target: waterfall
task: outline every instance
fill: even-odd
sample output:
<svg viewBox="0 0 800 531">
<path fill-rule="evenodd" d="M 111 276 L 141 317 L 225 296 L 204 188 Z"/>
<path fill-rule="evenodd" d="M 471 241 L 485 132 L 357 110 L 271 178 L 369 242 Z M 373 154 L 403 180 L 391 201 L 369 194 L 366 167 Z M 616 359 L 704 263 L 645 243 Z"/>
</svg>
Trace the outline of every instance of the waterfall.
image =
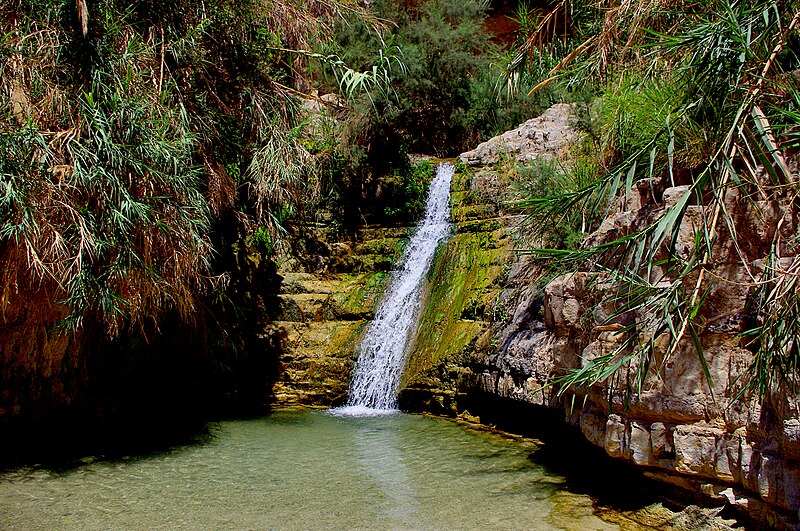
<svg viewBox="0 0 800 531">
<path fill-rule="evenodd" d="M 424 215 L 391 276 L 390 285 L 378 308 L 374 319 L 370 324 L 362 341 L 349 390 L 347 406 L 338 410 L 338 414 L 353 415 L 368 415 L 394 411 L 397 406 L 397 392 L 402 371 L 404 367 L 407 346 L 414 333 L 419 316 L 422 296 L 422 282 L 430 268 L 436 248 L 450 233 L 449 204 L 450 184 L 455 168 L 452 164 L 444 163 L 438 166 L 436 176 L 431 182 Z"/>
</svg>

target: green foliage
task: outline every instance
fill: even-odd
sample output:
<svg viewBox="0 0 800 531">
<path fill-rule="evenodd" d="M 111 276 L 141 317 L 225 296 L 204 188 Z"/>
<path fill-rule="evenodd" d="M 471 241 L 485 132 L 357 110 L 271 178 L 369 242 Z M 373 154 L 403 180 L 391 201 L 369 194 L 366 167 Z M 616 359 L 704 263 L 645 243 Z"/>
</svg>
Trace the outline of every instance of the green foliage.
<svg viewBox="0 0 800 531">
<path fill-rule="evenodd" d="M 248 184 L 255 197 L 258 219 L 264 219 L 264 209 L 268 213 L 276 212 L 284 206 L 300 203 L 303 193 L 308 190 L 306 185 L 314 171 L 315 160 L 302 144 L 295 139 L 291 132 L 282 131 L 280 127 L 274 127 L 269 138 L 254 150 L 251 160 L 246 172 Z"/>
<path fill-rule="evenodd" d="M 528 165 L 518 167 L 518 188 L 524 199 L 516 202 L 515 206 L 528 212 L 522 230 L 526 244 L 559 249 L 576 249 L 590 226 L 595 226 L 600 217 L 595 213 L 589 212 L 574 205 L 561 211 L 555 216 L 547 209 L 536 208 L 540 204 L 546 204 L 559 194 L 569 194 L 592 186 L 598 178 L 599 172 L 597 161 L 586 155 L 574 157 L 566 166 L 554 160 L 538 160 Z"/>
<path fill-rule="evenodd" d="M 274 247 L 282 222 L 320 189 L 318 163 L 303 145 L 293 101 L 305 69 L 304 59 L 329 38 L 331 20 L 342 17 L 375 24 L 361 9 L 336 2 L 296 2 L 277 5 L 261 0 L 207 2 L 188 0 L 166 3 L 147 0 L 125 3 L 114 0 L 89 1 L 87 11 L 73 10 L 73 3 L 57 0 L 21 0 L 0 5 L 0 252 L 9 265 L 3 271 L 3 285 L 23 292 L 49 285 L 72 313 L 72 326 L 98 322 L 113 336 L 126 326 L 152 322 L 165 312 L 176 312 L 187 321 L 195 316 L 211 286 L 223 286 L 230 266 L 220 261 L 255 221 L 254 243 L 267 253 Z M 212 234 L 211 226 L 237 209 L 238 234 Z M 8 291 L 0 299 L 8 305 Z"/>
<path fill-rule="evenodd" d="M 765 273 L 761 282 L 757 285 L 752 294 L 750 312 L 752 324 L 743 334 L 757 354 L 750 368 L 749 385 L 762 395 L 782 386 L 791 389 L 796 388 L 800 371 L 800 341 L 800 273 L 800 262 L 795 260 L 787 266 L 780 261 L 780 250 L 773 246 L 765 262 Z"/>
<path fill-rule="evenodd" d="M 794 390 L 800 381 L 798 349 L 800 330 L 795 326 L 798 295 L 793 269 L 798 259 L 790 259 L 791 265 L 778 266 L 781 257 L 794 255 L 781 240 L 780 219 L 767 230 L 775 235 L 760 278 L 751 268 L 752 261 L 765 258 L 759 245 L 743 246 L 731 200 L 737 198 L 741 208 L 753 208 L 757 199 L 775 200 L 794 212 L 798 181 L 783 158 L 796 125 L 797 82 L 787 74 L 798 67 L 796 33 L 800 17 L 790 3 L 767 1 L 752 3 L 717 0 L 666 14 L 649 13 L 645 7 L 619 9 L 618 18 L 595 25 L 595 50 L 590 58 L 594 71 L 612 74 L 595 116 L 587 112 L 601 170 L 595 179 L 575 187 L 568 186 L 548 196 L 537 195 L 525 204 L 535 220 L 580 210 L 597 220 L 616 210 L 617 202 L 634 194 L 641 183 L 655 201 L 666 187 L 685 183 L 689 188 L 673 205 L 651 212 L 613 240 L 572 249 L 538 249 L 536 253 L 573 264 L 574 268 L 597 271 L 606 283 L 608 302 L 618 309 L 609 319 L 625 322 L 623 343 L 615 351 L 591 361 L 560 379 L 562 392 L 574 384 L 592 384 L 605 381 L 624 367 L 636 367 L 634 381 L 640 392 L 650 370 L 661 370 L 676 350 L 694 348 L 705 369 L 704 335 L 717 325 L 708 323 L 707 301 L 728 284 L 743 281 L 710 273 L 719 260 L 738 260 L 740 270 L 748 272 L 750 284 L 758 287 L 751 296 L 751 317 L 740 325 L 756 357 L 741 386 L 763 394 L 785 386 Z M 605 40 L 614 36 L 609 27 L 630 16 L 649 24 L 648 54 L 631 49 L 611 60 Z M 689 215 L 694 225 L 694 242 L 685 242 Z M 628 34 L 628 44 L 643 41 L 641 29 Z M 676 21 L 669 33 L 660 33 L 666 21 Z M 769 123 L 787 123 L 777 128 L 784 136 L 776 136 Z M 628 69 L 616 78 L 610 68 Z M 561 173 L 545 179 L 557 183 Z M 770 93 L 768 86 L 781 87 Z"/>
<path fill-rule="evenodd" d="M 392 78 L 391 73 L 394 65 L 402 72 L 406 67 L 396 55 L 387 54 L 384 49 L 380 47 L 375 64 L 363 71 L 358 71 L 351 68 L 337 55 L 333 54 L 325 55 L 304 50 L 279 50 L 296 54 L 317 60 L 332 71 L 337 83 L 339 92 L 352 101 L 357 95 L 365 94 L 367 98 L 371 99 L 370 91 L 373 90 L 385 95 Z"/>
<path fill-rule="evenodd" d="M 255 247 L 258 251 L 266 256 L 269 256 L 275 253 L 276 249 L 276 243 L 274 240 L 272 232 L 268 229 L 262 226 L 258 226 L 251 234 L 248 239 L 248 244 L 253 247 Z"/>
<path fill-rule="evenodd" d="M 486 5 L 478 0 L 470 0 L 456 4 L 442 0 L 428 0 L 416 6 L 380 0 L 374 4 L 378 14 L 397 23 L 384 40 L 402 51 L 403 70 L 395 69 L 391 93 L 373 93 L 370 104 L 361 108 L 368 120 L 359 126 L 360 138 L 371 145 L 371 160 L 376 163 L 381 159 L 401 160 L 397 151 L 430 153 L 446 156 L 471 148 L 480 140 L 504 130 L 533 114 L 538 108 L 523 96 L 515 97 L 512 105 L 502 105 L 492 93 L 495 81 L 488 66 L 497 49 L 482 28 Z M 367 35 L 363 29 L 343 25 L 338 32 L 339 45 L 345 50 L 342 56 L 344 60 L 359 68 L 374 64 L 373 51 L 379 47 L 377 37 Z"/>
<path fill-rule="evenodd" d="M 540 9 L 534 8 L 526 1 L 522 1 L 516 7 L 514 15 L 511 19 L 517 24 L 518 28 L 516 36 L 518 43 L 523 43 L 529 39 L 531 35 L 535 33 L 540 24 L 542 16 Z"/>
<path fill-rule="evenodd" d="M 659 141 L 654 145 L 658 153 L 665 153 L 669 136 L 662 134 L 670 116 L 680 103 L 682 99 L 680 80 L 666 76 L 661 76 L 655 79 L 640 79 L 634 71 L 623 73 L 619 81 L 609 83 L 609 90 L 604 93 L 598 111 L 601 131 L 600 146 L 605 164 L 613 164 L 640 151 L 651 143 L 652 138 L 658 137 Z"/>
<path fill-rule="evenodd" d="M 201 169 L 192 161 L 196 144 L 185 108 L 168 94 L 154 92 L 148 82 L 152 48 L 134 35 L 128 36 L 121 51 L 111 44 L 99 51 L 98 65 L 81 95 L 56 90 L 40 93 L 53 107 L 51 116 L 71 120 L 69 131 L 52 131 L 34 123 L 34 108 L 22 109 L 0 132 L 0 186 L 4 191 L 0 204 L 0 235 L 5 246 L 13 245 L 17 260 L 26 260 L 34 281 L 55 281 L 72 311 L 72 326 L 80 326 L 85 317 L 104 319 L 113 333 L 125 320 L 137 320 L 156 313 L 161 307 L 176 309 L 185 317 L 193 313 L 197 289 L 209 267 L 209 242 L 206 236 L 209 220 L 209 206 L 200 189 Z M 35 79 L 45 85 L 54 82 L 48 75 L 56 75 L 57 63 L 49 64 L 49 71 L 37 71 Z M 72 111 L 55 106 L 69 99 Z M 61 51 L 54 49 L 50 59 L 57 59 Z"/>
<path fill-rule="evenodd" d="M 426 195 L 433 169 L 429 161 L 425 160 L 416 164 L 404 171 L 395 171 L 392 175 L 385 178 L 381 188 L 380 204 L 383 218 L 390 223 L 410 223 L 420 218 L 424 212 Z"/>
</svg>

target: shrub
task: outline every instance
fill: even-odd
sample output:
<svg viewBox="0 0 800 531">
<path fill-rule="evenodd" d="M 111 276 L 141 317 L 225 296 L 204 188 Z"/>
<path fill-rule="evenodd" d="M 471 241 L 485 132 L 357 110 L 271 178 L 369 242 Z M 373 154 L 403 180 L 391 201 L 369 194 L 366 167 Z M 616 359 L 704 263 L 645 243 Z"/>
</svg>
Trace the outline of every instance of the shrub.
<svg viewBox="0 0 800 531">
<path fill-rule="evenodd" d="M 333 2 L 268 3 L 262 0 L 205 2 L 190 0 L 171 2 L 101 0 L 76 13 L 65 0 L 21 0 L 0 5 L 0 224 L 0 253 L 9 259 L 2 283 L 24 292 L 51 283 L 59 297 L 72 311 L 72 324 L 79 327 L 84 320 L 103 323 L 112 336 L 125 326 L 155 321 L 162 313 L 175 311 L 184 319 L 192 318 L 206 291 L 229 264 L 214 262 L 210 228 L 235 207 L 242 214 L 233 222 L 242 239 L 254 223 L 276 232 L 283 215 L 317 192 L 317 166 L 297 133 L 292 84 L 299 87 L 310 49 L 329 37 L 329 20 L 345 15 L 367 19 L 360 9 Z M 234 245 L 230 238 L 217 244 Z"/>
<path fill-rule="evenodd" d="M 449 156 L 470 149 L 479 141 L 510 128 L 540 110 L 537 100 L 531 100 L 520 92 L 509 102 L 500 102 L 495 91 L 496 78 L 490 71 L 490 64 L 499 50 L 482 28 L 486 5 L 478 0 L 469 0 L 456 4 L 442 0 L 428 0 L 417 6 L 379 0 L 375 4 L 378 14 L 397 23 L 387 41 L 401 50 L 400 57 L 406 68 L 395 72 L 391 91 L 384 95 L 377 94 L 359 110 L 368 117 L 365 132 L 362 127 L 361 142 L 370 144 L 375 158 L 388 158 L 403 163 L 396 156 L 398 148 L 406 152 L 418 152 Z M 368 65 L 374 60 L 370 54 L 377 46 L 377 40 L 366 36 L 363 30 L 343 26 L 338 29 L 337 37 L 345 59 L 354 65 Z"/>
<path fill-rule="evenodd" d="M 779 132 L 796 131 L 798 124 L 794 98 L 799 88 L 791 72 L 799 66 L 796 34 L 800 18 L 792 3 L 771 1 L 745 2 L 717 0 L 705 3 L 673 6 L 673 10 L 663 11 L 658 4 L 618 4 L 586 41 L 589 56 L 583 64 L 597 74 L 611 77 L 600 108 L 598 143 L 605 149 L 598 161 L 606 165 L 590 185 L 530 201 L 533 216 L 544 217 L 580 209 L 593 213 L 609 212 L 622 195 L 628 195 L 637 180 L 648 180 L 651 187 L 665 187 L 681 181 L 690 187 L 674 205 L 652 210 L 640 224 L 613 240 L 572 250 L 538 250 L 540 254 L 558 258 L 576 268 L 604 271 L 613 282 L 612 301 L 620 306 L 613 317 L 630 316 L 633 321 L 622 329 L 625 339 L 617 350 L 588 363 L 562 378 L 562 391 L 572 385 L 601 383 L 623 367 L 637 369 L 633 378 L 640 393 L 650 370 L 663 368 L 672 353 L 692 345 L 708 377 L 702 337 L 709 330 L 709 293 L 742 283 L 729 272 L 739 267 L 751 273 L 751 286 L 758 286 L 750 299 L 751 319 L 740 324 L 755 358 L 739 389 L 763 395 L 783 388 L 796 389 L 800 380 L 800 327 L 796 317 L 799 284 L 795 282 L 798 259 L 783 269 L 769 266 L 792 246 L 781 242 L 781 220 L 765 230 L 773 240 L 744 244 L 739 240 L 737 210 L 765 199 L 793 211 L 798 190 L 797 173 L 790 170 L 785 155 L 793 149 L 790 135 L 776 136 L 769 123 L 780 123 Z M 692 245 L 676 248 L 689 208 L 702 203 Z M 762 259 L 767 265 L 759 277 L 752 274 L 751 263 Z M 625 20 L 640 20 L 644 26 L 623 30 Z M 737 266 L 718 267 L 720 260 L 740 261 Z"/>
</svg>

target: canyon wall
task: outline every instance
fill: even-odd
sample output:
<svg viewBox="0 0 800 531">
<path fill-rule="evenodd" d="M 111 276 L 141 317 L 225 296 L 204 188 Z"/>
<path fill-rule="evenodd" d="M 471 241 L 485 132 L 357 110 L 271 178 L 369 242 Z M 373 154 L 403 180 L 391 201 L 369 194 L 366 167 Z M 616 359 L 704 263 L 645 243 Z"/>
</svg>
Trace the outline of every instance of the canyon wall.
<svg viewBox="0 0 800 531">
<path fill-rule="evenodd" d="M 561 157 L 573 136 L 568 123 L 569 107 L 558 105 L 539 118 L 531 120 L 461 156 L 462 165 L 453 185 L 453 212 L 457 234 L 440 252 L 431 275 L 428 300 L 407 371 L 403 398 L 408 407 L 459 413 L 459 396 L 480 391 L 513 400 L 563 410 L 566 420 L 610 455 L 637 465 L 648 475 L 702 494 L 705 498 L 742 507 L 758 520 L 780 527 L 795 526 L 800 503 L 800 399 L 784 389 L 760 399 L 748 392 L 741 395 L 742 377 L 753 357 L 741 337 L 750 293 L 738 253 L 744 252 L 754 271 L 764 267 L 762 258 L 773 236 L 768 227 L 779 227 L 788 242 L 797 229 L 796 213 L 778 201 L 750 203 L 733 190 L 725 197 L 740 236 L 738 252 L 732 242 L 721 242 L 722 251 L 715 255 L 714 273 L 737 282 L 714 282 L 703 307 L 705 325 L 698 338 L 703 348 L 704 363 L 689 338 L 668 356 L 666 341 L 656 342 L 655 358 L 664 361 L 651 371 L 640 391 L 634 382 L 636 359 L 627 364 L 616 375 L 590 386 L 571 386 L 559 394 L 554 379 L 601 356 L 615 352 L 624 339 L 623 329 L 634 316 L 611 318 L 617 308 L 603 296 L 612 287 L 607 278 L 591 268 L 556 276 L 529 255 L 515 253 L 515 237 L 527 229 L 522 219 L 509 213 L 507 200 L 513 199 L 513 160 L 524 162 L 540 157 Z M 594 245 L 610 241 L 651 220 L 686 192 L 686 186 L 656 190 L 647 182 L 638 182 L 630 194 L 587 240 Z M 689 206 L 676 247 L 692 245 L 704 205 Z M 787 247 L 782 256 L 793 256 Z"/>
</svg>

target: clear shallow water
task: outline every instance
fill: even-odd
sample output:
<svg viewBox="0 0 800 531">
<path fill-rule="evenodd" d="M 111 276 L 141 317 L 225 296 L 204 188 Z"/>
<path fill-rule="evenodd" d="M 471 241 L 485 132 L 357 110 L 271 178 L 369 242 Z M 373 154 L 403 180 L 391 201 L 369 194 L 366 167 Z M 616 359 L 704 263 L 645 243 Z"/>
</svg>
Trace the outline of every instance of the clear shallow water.
<svg viewBox="0 0 800 531">
<path fill-rule="evenodd" d="M 212 436 L 206 442 L 174 448 L 166 452 L 109 461 L 99 460 L 66 470 L 27 468 L 0 474 L 0 529 L 192 528 L 285 529 L 616 529 L 592 514 L 592 499 L 568 492 L 562 477 L 552 476 L 528 457 L 535 448 L 532 443 L 510 440 L 494 434 L 472 430 L 444 420 L 404 414 L 365 418 L 336 416 L 322 411 L 286 410 L 261 419 L 222 422 L 212 426 Z"/>
</svg>

